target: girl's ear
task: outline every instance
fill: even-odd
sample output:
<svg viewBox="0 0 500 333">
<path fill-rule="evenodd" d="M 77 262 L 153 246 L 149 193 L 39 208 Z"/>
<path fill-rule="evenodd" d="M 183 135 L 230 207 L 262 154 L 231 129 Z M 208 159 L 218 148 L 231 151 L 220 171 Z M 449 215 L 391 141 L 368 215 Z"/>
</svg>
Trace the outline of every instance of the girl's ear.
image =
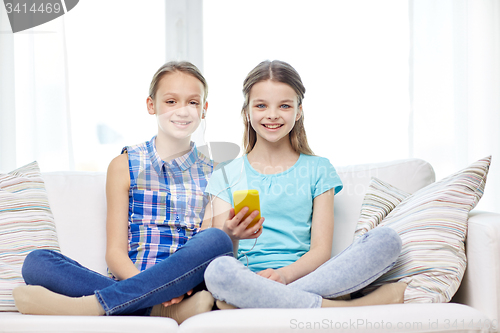
<svg viewBox="0 0 500 333">
<path fill-rule="evenodd" d="M 298 109 L 298 111 L 296 117 L 296 121 L 298 121 L 302 116 L 303 108 L 302 110 L 302 105 L 300 105 Z"/>
<path fill-rule="evenodd" d="M 205 102 L 205 104 L 202 110 L 202 118 L 200 119 L 205 119 L 206 117 L 208 106 L 208 102 Z"/>
<path fill-rule="evenodd" d="M 147 106 L 148 112 L 151 116 L 152 115 L 156 114 L 155 109 L 154 103 L 153 99 L 149 96 L 148 95 L 147 102 Z"/>
</svg>

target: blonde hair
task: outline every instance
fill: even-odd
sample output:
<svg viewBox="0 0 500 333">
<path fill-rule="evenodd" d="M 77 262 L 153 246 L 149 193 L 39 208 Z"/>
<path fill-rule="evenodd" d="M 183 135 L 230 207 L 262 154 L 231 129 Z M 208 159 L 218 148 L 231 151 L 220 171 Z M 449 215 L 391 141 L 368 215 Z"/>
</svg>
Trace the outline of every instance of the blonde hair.
<svg viewBox="0 0 500 333">
<path fill-rule="evenodd" d="M 290 86 L 296 92 L 298 101 L 298 106 L 302 106 L 302 102 L 305 92 L 305 88 L 297 71 L 292 66 L 285 62 L 277 60 L 271 61 L 264 61 L 257 65 L 247 76 L 244 81 L 243 86 L 244 103 L 241 111 L 245 128 L 243 139 L 243 146 L 247 154 L 252 150 L 255 145 L 257 139 L 255 130 L 250 125 L 246 115 L 248 110 L 250 93 L 253 86 L 257 83 L 269 80 L 284 83 Z M 296 152 L 314 156 L 314 154 L 308 144 L 307 138 L 304 126 L 304 115 L 302 111 L 301 117 L 296 122 L 289 135 L 291 145 Z"/>
<path fill-rule="evenodd" d="M 199 69 L 193 64 L 189 62 L 185 61 L 171 61 L 161 66 L 154 75 L 150 85 L 149 95 L 154 101 L 158 86 L 160 81 L 165 75 L 176 72 L 181 72 L 186 74 L 191 75 L 198 79 L 203 85 L 204 89 L 204 94 L 203 103 L 205 103 L 207 98 L 208 92 L 208 85 L 204 77 L 201 73 Z"/>
</svg>

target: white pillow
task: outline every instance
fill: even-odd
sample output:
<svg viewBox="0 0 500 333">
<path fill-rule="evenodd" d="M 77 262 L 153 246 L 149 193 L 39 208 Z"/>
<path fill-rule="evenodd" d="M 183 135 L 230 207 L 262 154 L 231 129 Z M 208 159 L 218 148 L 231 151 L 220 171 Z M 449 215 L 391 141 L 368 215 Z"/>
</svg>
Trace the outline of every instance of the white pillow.
<svg viewBox="0 0 500 333">
<path fill-rule="evenodd" d="M 49 249 L 59 251 L 59 248 L 55 226 L 44 185 L 37 163 L 33 162 L 6 174 L 0 174 L 0 311 L 17 311 L 12 295 L 12 289 L 24 283 L 21 273 L 22 265 L 27 254 L 35 249 Z"/>
<path fill-rule="evenodd" d="M 414 302 L 448 302 L 458 289 L 466 267 L 465 243 L 468 215 L 483 195 L 487 175 L 491 160 L 491 156 L 474 163 L 468 167 L 438 182 L 431 184 L 404 199 L 404 192 L 399 192 L 388 184 L 375 180 L 370 187 L 366 196 L 367 204 L 362 209 L 363 216 L 356 230 L 356 238 L 374 227 L 390 227 L 397 231 L 403 241 L 402 251 L 394 267 L 362 292 L 366 293 L 383 284 L 401 281 L 408 284 L 404 297 L 405 303 Z M 376 215 L 389 210 L 391 206 L 386 203 L 390 202 L 396 207 L 384 218 L 378 219 Z M 370 220 L 365 214 L 370 210 L 376 212 Z M 402 202 L 397 204 L 398 199 Z M 376 197 L 380 199 L 371 200 Z"/>
</svg>

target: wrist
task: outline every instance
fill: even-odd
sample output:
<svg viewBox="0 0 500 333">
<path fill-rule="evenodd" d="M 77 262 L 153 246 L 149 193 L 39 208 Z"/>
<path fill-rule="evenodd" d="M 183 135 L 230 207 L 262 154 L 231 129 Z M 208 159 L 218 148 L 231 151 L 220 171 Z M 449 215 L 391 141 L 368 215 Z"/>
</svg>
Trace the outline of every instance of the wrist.
<svg viewBox="0 0 500 333">
<path fill-rule="evenodd" d="M 234 237 L 233 232 L 232 234 L 231 230 L 226 227 L 226 224 L 224 224 L 222 228 L 222 229 L 230 238 L 233 242 L 238 241 L 238 239 Z"/>
<path fill-rule="evenodd" d="M 283 269 L 279 268 L 281 269 L 277 269 L 276 271 L 280 276 L 284 284 L 287 285 L 288 283 L 288 279 L 286 275 L 286 274 Z"/>
</svg>

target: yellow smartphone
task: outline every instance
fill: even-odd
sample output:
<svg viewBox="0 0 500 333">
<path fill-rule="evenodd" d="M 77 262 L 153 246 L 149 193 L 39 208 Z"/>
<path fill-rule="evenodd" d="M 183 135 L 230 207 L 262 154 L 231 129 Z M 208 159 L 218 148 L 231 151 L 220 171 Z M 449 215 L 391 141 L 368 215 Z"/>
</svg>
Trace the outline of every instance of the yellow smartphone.
<svg viewBox="0 0 500 333">
<path fill-rule="evenodd" d="M 259 214 L 257 215 L 247 227 L 247 229 L 255 225 L 261 218 L 260 209 L 259 193 L 258 190 L 251 189 L 253 190 L 241 190 L 233 192 L 233 199 L 235 211 L 235 215 L 244 207 L 248 207 L 249 209 L 245 215 L 242 220 L 246 219 L 254 210 L 258 210 Z"/>
</svg>

